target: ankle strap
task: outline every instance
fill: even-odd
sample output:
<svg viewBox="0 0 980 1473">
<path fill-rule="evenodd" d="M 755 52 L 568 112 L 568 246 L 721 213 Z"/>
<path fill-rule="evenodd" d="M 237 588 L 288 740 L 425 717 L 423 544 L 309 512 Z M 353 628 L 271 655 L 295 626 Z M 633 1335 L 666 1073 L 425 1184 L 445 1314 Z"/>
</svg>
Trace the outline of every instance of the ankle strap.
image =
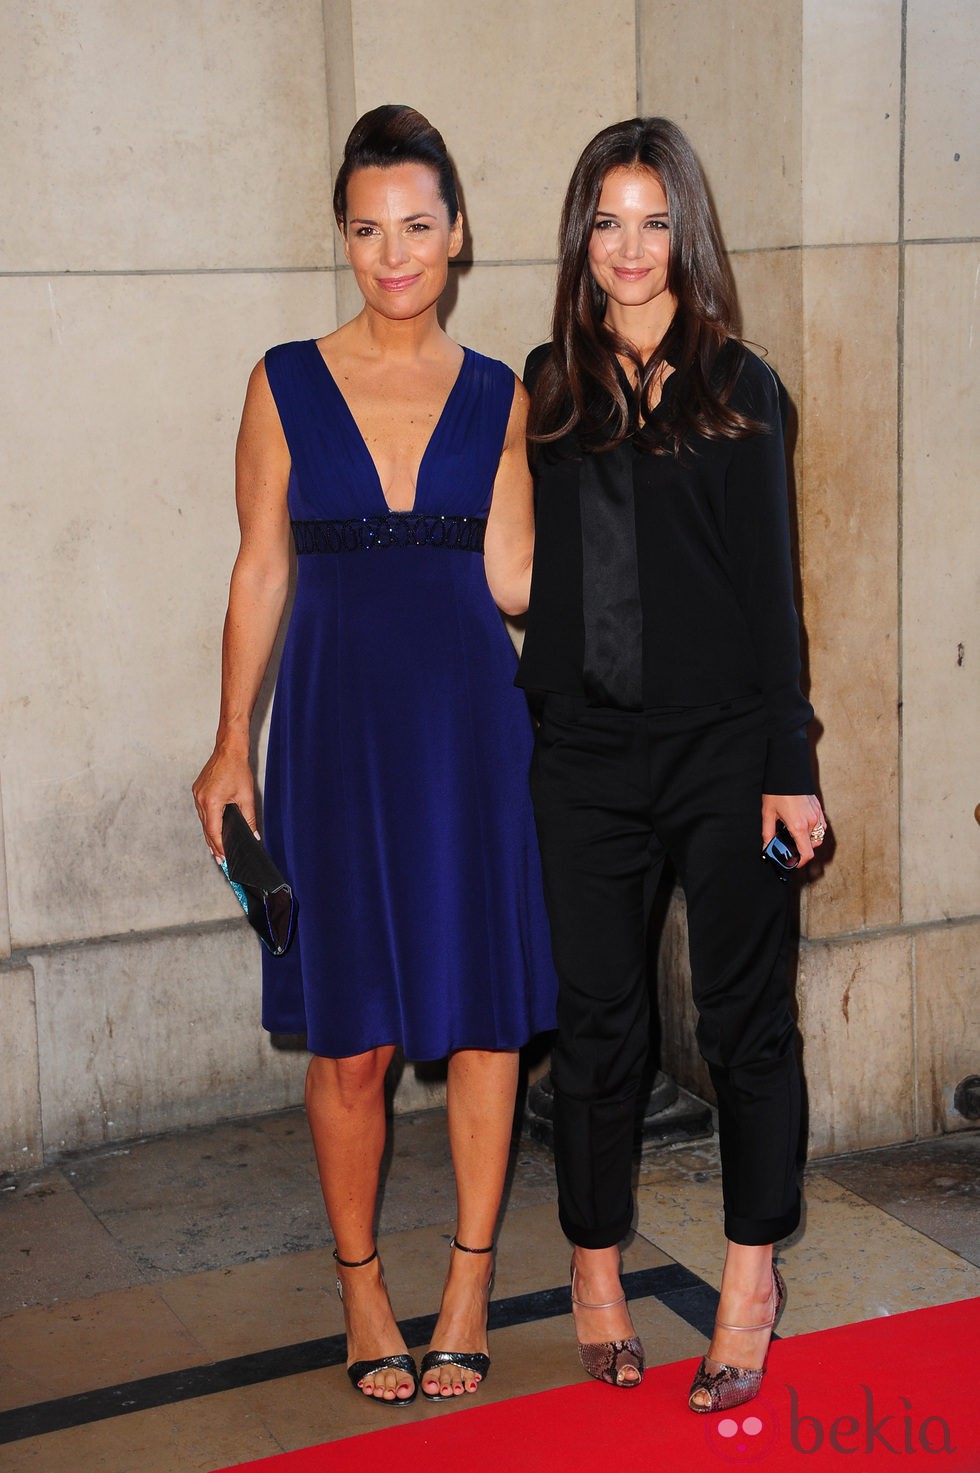
<svg viewBox="0 0 980 1473">
<path fill-rule="evenodd" d="M 368 1257 L 358 1261 L 350 1261 L 344 1260 L 339 1256 L 338 1252 L 335 1248 L 332 1255 L 339 1266 L 346 1268 L 356 1268 L 368 1265 L 374 1261 L 378 1256 L 378 1251 L 376 1246 L 374 1250 Z"/>
<path fill-rule="evenodd" d="M 475 1254 L 480 1255 L 492 1253 L 495 1246 L 492 1242 L 488 1247 L 474 1248 L 468 1247 L 459 1242 L 457 1238 L 453 1236 L 450 1243 L 450 1247 L 468 1254 Z"/>
<path fill-rule="evenodd" d="M 753 1326 L 743 1326 L 715 1320 L 716 1327 L 731 1331 L 744 1332 L 749 1333 L 773 1328 L 781 1306 L 782 1295 L 784 1291 L 781 1277 L 774 1265 L 773 1270 L 772 1303 L 772 1313 L 770 1318 L 767 1322 Z"/>
<path fill-rule="evenodd" d="M 731 1331 L 751 1333 L 754 1332 L 773 1329 L 774 1321 L 772 1319 L 761 1324 L 753 1326 L 744 1326 L 715 1320 L 715 1327 Z"/>
<path fill-rule="evenodd" d="M 625 1293 L 615 1300 L 606 1302 L 596 1303 L 584 1301 L 576 1297 L 573 1292 L 571 1297 L 571 1301 L 575 1306 L 595 1310 L 600 1310 L 615 1307 L 626 1303 Z"/>
<path fill-rule="evenodd" d="M 577 1297 L 575 1292 L 577 1271 L 573 1264 L 571 1275 L 571 1301 L 573 1305 L 594 1310 L 598 1310 L 615 1307 L 626 1303 L 625 1293 L 615 1300 L 598 1303 L 583 1301 Z"/>
</svg>

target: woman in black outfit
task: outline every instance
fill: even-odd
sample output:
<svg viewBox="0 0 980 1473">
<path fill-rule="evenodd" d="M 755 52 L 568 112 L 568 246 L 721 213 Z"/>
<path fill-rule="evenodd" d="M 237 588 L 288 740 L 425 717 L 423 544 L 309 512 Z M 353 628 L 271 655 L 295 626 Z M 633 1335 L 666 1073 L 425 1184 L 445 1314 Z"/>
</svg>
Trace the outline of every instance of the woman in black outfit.
<svg viewBox="0 0 980 1473">
<path fill-rule="evenodd" d="M 564 201 L 553 340 L 528 361 L 537 516 L 534 573 L 519 681 L 540 710 L 532 783 L 560 990 L 558 1039 L 552 1058 L 560 1222 L 573 1244 L 573 1302 L 582 1363 L 591 1375 L 620 1387 L 639 1384 L 644 1358 L 621 1290 L 619 1246 L 632 1220 L 631 1163 L 636 1104 L 648 1046 L 645 923 L 665 856 L 674 862 L 686 896 L 698 1040 L 718 1096 L 727 1249 L 714 1337 L 692 1385 L 690 1406 L 701 1413 L 736 1406 L 759 1390 L 771 1331 L 785 1295 L 771 1249 L 800 1220 L 796 1164 L 800 1125 L 800 1093 L 786 971 L 789 889 L 759 857 L 781 819 L 807 864 L 826 832 L 809 765 L 806 728 L 813 712 L 799 690 L 798 622 L 793 603 L 783 436 L 784 390 L 772 370 L 737 340 L 734 292 L 699 166 L 687 139 L 670 121 L 634 119 L 603 130 L 581 154 Z"/>
</svg>

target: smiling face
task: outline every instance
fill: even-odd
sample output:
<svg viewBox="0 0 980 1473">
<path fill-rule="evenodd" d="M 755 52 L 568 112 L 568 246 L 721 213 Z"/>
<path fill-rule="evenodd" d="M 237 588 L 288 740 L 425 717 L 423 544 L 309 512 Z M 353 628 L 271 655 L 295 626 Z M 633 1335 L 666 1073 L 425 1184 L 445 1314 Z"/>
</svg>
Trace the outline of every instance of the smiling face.
<svg viewBox="0 0 980 1473">
<path fill-rule="evenodd" d="M 662 319 L 664 328 L 673 316 L 678 303 L 668 288 L 668 267 L 670 251 L 670 234 L 667 197 L 658 175 L 645 168 L 614 167 L 606 174 L 602 186 L 588 251 L 589 266 L 596 281 L 607 297 L 607 316 L 618 317 L 617 309 L 643 309 Z"/>
<path fill-rule="evenodd" d="M 345 253 L 367 305 L 388 319 L 403 320 L 417 317 L 435 305 L 446 285 L 449 259 L 457 255 L 462 247 L 462 216 L 450 223 L 435 171 L 423 164 L 406 162 L 386 168 L 370 167 L 354 171 L 347 186 L 347 216 L 344 243 Z"/>
</svg>

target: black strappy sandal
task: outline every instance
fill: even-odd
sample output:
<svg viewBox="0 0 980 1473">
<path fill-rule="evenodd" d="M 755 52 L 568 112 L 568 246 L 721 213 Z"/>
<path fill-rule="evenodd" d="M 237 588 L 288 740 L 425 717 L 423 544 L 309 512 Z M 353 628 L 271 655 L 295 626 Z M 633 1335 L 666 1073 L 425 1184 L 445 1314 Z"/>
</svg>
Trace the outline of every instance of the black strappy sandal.
<svg viewBox="0 0 980 1473">
<path fill-rule="evenodd" d="M 406 1352 L 352 1363 L 346 1367 L 347 1373 L 353 1387 L 363 1398 L 387 1407 L 407 1407 L 415 1401 L 419 1388 L 419 1373 L 413 1357 Z M 400 1397 L 396 1394 L 391 1398 L 372 1394 L 369 1398 L 362 1392 L 359 1384 L 365 1377 L 387 1369 L 404 1371 L 411 1381 L 412 1389 L 410 1396 Z M 340 1258 L 337 1250 L 333 1249 L 333 1256 L 338 1266 L 349 1269 L 366 1266 L 378 1259 L 378 1252 L 376 1247 L 369 1257 L 358 1261 L 347 1261 Z M 343 1302 L 343 1289 L 339 1276 L 336 1281 L 338 1295 Z M 380 1274 L 382 1286 L 386 1287 L 382 1268 Z"/>
<path fill-rule="evenodd" d="M 482 1384 L 489 1372 L 491 1361 L 489 1354 L 479 1353 L 443 1351 L 430 1350 L 423 1356 L 419 1366 L 419 1383 L 427 1373 L 443 1365 L 452 1365 L 479 1376 Z M 484 1248 L 470 1248 L 460 1243 L 454 1235 L 450 1242 L 450 1249 L 470 1254 L 484 1255 L 494 1252 L 494 1244 Z M 455 1394 L 429 1393 L 422 1387 L 422 1396 L 433 1402 L 443 1402 L 455 1400 Z M 493 1284 L 493 1278 L 491 1274 L 488 1296 Z"/>
</svg>

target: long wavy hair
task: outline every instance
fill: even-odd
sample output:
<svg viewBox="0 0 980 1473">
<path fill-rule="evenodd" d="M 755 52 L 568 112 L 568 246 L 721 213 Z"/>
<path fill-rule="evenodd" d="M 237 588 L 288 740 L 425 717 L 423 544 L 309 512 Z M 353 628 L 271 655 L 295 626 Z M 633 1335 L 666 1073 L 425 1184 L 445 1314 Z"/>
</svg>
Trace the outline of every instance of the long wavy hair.
<svg viewBox="0 0 980 1473">
<path fill-rule="evenodd" d="M 669 119 L 633 118 L 605 128 L 583 149 L 567 190 L 561 219 L 558 272 L 551 350 L 534 385 L 529 425 L 531 443 L 550 444 L 575 431 L 583 449 L 611 450 L 630 436 L 648 452 L 679 454 L 686 434 L 738 440 L 765 427 L 728 406 L 745 349 L 725 355 L 723 372 L 717 362 L 722 345 L 740 334 L 735 289 L 701 167 L 685 134 Z M 606 296 L 591 272 L 588 255 L 604 178 L 614 168 L 648 169 L 659 181 L 667 197 L 670 237 L 667 287 L 679 304 L 666 335 L 645 363 L 634 345 L 605 325 Z M 644 415 L 653 381 L 666 361 L 679 376 L 659 415 Z M 638 374 L 635 390 L 630 394 L 617 367 L 617 355 L 632 361 Z"/>
<path fill-rule="evenodd" d="M 352 174 L 360 169 L 374 167 L 385 169 L 407 162 L 426 165 L 435 173 L 441 198 L 448 212 L 450 225 L 454 223 L 459 213 L 458 191 L 454 168 L 441 133 L 418 111 L 406 105 L 384 104 L 362 115 L 355 124 L 346 142 L 344 157 L 335 182 L 333 206 L 339 228 L 346 234 L 348 184 Z"/>
</svg>

